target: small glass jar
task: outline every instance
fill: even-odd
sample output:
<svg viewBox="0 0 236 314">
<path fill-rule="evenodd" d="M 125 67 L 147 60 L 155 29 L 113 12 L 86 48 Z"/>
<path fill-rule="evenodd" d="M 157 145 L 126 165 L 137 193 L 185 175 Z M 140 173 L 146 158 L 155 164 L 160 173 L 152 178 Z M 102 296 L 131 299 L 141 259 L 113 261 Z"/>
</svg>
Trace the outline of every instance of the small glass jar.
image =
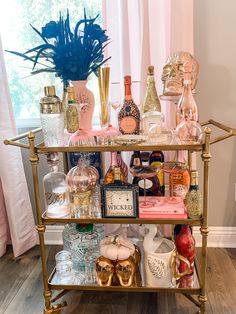
<svg viewBox="0 0 236 314">
<path fill-rule="evenodd" d="M 97 218 L 101 218 L 101 196 L 100 185 L 97 185 L 94 190 L 92 195 L 91 202 L 91 217 Z"/>
<path fill-rule="evenodd" d="M 71 253 L 65 250 L 58 252 L 55 257 L 56 263 L 56 272 L 58 283 L 65 284 L 72 284 L 74 283 L 75 275 L 73 267 L 72 257 Z"/>
</svg>

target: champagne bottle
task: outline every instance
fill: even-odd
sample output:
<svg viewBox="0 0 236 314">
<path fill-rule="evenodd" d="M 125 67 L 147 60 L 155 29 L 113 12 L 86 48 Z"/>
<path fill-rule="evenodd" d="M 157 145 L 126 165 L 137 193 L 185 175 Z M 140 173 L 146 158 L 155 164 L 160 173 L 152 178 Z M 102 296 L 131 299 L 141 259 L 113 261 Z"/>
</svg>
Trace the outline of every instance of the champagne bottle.
<svg viewBox="0 0 236 314">
<path fill-rule="evenodd" d="M 198 171 L 194 170 L 191 170 L 190 173 L 190 187 L 185 199 L 185 203 L 187 210 L 188 217 L 192 219 L 200 219 L 202 214 L 202 198 L 200 190 L 199 192 L 198 179 Z"/>
<path fill-rule="evenodd" d="M 122 134 L 139 134 L 140 128 L 140 112 L 138 107 L 134 102 L 131 92 L 131 76 L 128 75 L 124 77 L 125 91 L 125 97 L 123 106 L 122 106 L 118 115 L 118 119 L 119 129 Z"/>
<path fill-rule="evenodd" d="M 144 99 L 143 108 L 143 113 L 145 113 L 151 111 L 156 111 L 161 112 L 161 107 L 160 100 L 158 96 L 155 84 L 154 69 L 154 65 L 153 67 L 152 65 L 148 67 L 148 71 L 147 86 L 146 94 Z"/>
<path fill-rule="evenodd" d="M 79 128 L 79 115 L 78 108 L 79 106 L 76 101 L 75 98 L 74 88 L 72 86 L 68 86 L 70 87 L 67 87 L 67 92 L 68 106 L 66 110 L 66 120 L 67 130 L 69 133 L 73 133 L 77 131 Z"/>
<path fill-rule="evenodd" d="M 192 71 L 186 66 L 183 71 L 184 79 L 183 85 L 184 85 L 183 91 L 177 107 L 176 116 L 176 123 L 177 125 L 181 122 L 185 120 L 190 120 L 198 122 L 198 108 L 193 96 L 192 92 L 191 83 L 191 79 Z"/>
</svg>

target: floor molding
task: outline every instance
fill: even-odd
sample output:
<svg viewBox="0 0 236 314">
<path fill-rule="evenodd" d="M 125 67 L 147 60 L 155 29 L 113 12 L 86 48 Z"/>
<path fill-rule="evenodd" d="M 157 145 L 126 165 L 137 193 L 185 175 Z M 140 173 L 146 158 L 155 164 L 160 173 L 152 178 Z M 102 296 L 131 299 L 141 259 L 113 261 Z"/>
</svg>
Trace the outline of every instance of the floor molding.
<svg viewBox="0 0 236 314">
<path fill-rule="evenodd" d="M 236 248 L 236 227 L 209 227 L 210 233 L 209 231 L 208 238 L 208 247 L 232 248 Z M 48 225 L 46 227 L 45 240 L 45 244 L 50 245 L 55 245 L 62 244 L 62 232 L 64 227 L 59 225 L 52 226 Z M 194 227 L 194 234 L 196 241 L 196 246 L 201 246 L 201 236 L 200 232 L 199 227 Z"/>
</svg>

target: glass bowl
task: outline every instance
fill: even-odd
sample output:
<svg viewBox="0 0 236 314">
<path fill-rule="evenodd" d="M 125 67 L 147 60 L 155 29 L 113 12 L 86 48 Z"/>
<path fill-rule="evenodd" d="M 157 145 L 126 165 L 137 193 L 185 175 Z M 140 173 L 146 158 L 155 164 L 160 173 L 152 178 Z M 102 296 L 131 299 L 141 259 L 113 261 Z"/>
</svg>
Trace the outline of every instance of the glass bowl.
<svg viewBox="0 0 236 314">
<path fill-rule="evenodd" d="M 175 139 L 175 141 L 179 144 L 200 144 L 202 139 L 203 133 L 201 126 L 198 122 L 189 120 L 185 121 L 183 121 L 177 125 L 177 126 L 174 133 Z"/>
<path fill-rule="evenodd" d="M 149 127 L 148 136 L 148 143 L 157 144 L 172 144 L 173 140 L 173 131 L 167 124 L 163 122 L 159 122 L 154 124 Z"/>
</svg>

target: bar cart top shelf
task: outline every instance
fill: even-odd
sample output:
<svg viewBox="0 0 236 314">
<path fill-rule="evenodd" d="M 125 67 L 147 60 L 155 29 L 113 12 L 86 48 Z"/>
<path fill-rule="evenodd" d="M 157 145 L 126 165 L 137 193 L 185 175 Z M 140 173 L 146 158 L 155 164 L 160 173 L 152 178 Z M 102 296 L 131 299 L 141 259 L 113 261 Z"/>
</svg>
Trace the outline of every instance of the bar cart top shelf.
<svg viewBox="0 0 236 314">
<path fill-rule="evenodd" d="M 204 150 L 205 138 L 203 138 L 202 144 L 150 144 L 144 143 L 128 145 L 122 145 L 114 144 L 110 145 L 76 146 L 47 147 L 42 143 L 35 145 L 35 148 L 39 154 L 44 154 L 50 152 L 100 152 L 123 151 L 137 151 L 135 150 L 144 151 L 160 150 L 167 151 L 185 150 L 190 151 L 200 151 Z M 236 130 L 230 127 L 211 119 L 207 121 L 200 124 L 202 127 L 206 126 L 204 131 L 206 135 L 210 135 L 211 129 L 207 126 L 211 125 L 226 133 L 219 136 L 212 137 L 209 143 L 210 145 L 236 135 Z M 19 140 L 27 137 L 31 138 L 35 136 L 33 135 L 41 131 L 41 127 L 32 131 L 21 134 L 9 139 L 7 139 L 3 142 L 7 145 L 11 145 L 20 147 L 30 149 L 30 145 L 21 143 L 20 144 Z"/>
</svg>

